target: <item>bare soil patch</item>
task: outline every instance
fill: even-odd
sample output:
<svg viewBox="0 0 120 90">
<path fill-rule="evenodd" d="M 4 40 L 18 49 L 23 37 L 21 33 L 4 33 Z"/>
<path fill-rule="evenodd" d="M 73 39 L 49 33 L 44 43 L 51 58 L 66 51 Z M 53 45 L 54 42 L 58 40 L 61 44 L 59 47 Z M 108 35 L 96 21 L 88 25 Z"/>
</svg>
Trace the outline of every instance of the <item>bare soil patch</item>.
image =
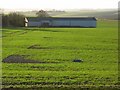
<svg viewBox="0 0 120 90">
<path fill-rule="evenodd" d="M 20 55 L 11 55 L 6 58 L 2 60 L 4 61 L 1 62 L 8 63 L 45 63 L 43 62 L 42 62 L 34 60 L 28 60 L 24 58 L 26 56 L 22 55 L 24 56 Z"/>
</svg>

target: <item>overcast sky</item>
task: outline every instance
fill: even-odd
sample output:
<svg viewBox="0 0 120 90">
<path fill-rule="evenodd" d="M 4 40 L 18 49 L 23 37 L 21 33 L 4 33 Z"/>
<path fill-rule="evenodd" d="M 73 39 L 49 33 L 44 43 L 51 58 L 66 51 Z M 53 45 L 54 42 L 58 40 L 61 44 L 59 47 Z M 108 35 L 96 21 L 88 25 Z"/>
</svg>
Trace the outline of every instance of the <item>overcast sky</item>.
<svg viewBox="0 0 120 90">
<path fill-rule="evenodd" d="M 118 6 L 118 3 L 120 0 L 0 0 L 0 8 L 7 9 L 24 9 L 22 10 L 27 9 L 55 9 L 59 10 L 70 9 L 113 9 L 111 8 L 115 9 L 116 8 L 117 10 Z"/>
</svg>

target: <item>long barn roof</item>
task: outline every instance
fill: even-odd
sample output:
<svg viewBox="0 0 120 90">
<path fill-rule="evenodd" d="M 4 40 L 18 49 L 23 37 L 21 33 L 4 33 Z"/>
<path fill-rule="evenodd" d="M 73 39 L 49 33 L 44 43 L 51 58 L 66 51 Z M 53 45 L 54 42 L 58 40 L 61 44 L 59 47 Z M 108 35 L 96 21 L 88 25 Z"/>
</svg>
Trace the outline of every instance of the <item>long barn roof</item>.
<svg viewBox="0 0 120 90">
<path fill-rule="evenodd" d="M 47 17 L 43 18 L 39 17 L 27 17 L 28 21 L 34 21 L 47 20 L 92 20 L 96 21 L 96 18 L 94 17 Z"/>
</svg>

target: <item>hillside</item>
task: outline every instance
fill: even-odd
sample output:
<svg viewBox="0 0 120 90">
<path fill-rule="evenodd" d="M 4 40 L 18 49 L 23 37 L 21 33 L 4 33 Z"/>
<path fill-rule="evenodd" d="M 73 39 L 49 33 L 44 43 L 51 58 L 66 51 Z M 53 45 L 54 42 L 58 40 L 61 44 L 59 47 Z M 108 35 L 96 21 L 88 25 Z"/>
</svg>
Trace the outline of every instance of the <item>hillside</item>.
<svg viewBox="0 0 120 90">
<path fill-rule="evenodd" d="M 85 17 L 83 16 L 91 17 L 95 17 L 101 19 L 108 19 L 117 20 L 118 18 L 118 11 L 116 10 L 78 10 L 74 11 L 75 10 L 71 11 L 47 11 L 50 16 L 55 17 Z M 28 17 L 36 17 L 36 12 L 38 11 L 28 11 L 24 12 L 18 12 L 22 14 L 23 14 Z"/>
</svg>

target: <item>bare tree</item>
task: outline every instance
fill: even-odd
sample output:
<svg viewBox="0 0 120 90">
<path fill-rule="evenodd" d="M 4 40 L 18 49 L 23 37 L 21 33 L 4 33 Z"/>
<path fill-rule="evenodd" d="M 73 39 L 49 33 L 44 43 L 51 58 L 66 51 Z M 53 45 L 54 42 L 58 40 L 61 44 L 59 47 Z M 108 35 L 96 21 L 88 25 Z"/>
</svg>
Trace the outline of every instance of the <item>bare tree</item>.
<svg viewBox="0 0 120 90">
<path fill-rule="evenodd" d="M 39 11 L 35 14 L 39 17 L 50 17 L 50 16 L 46 11 L 42 10 Z"/>
</svg>

